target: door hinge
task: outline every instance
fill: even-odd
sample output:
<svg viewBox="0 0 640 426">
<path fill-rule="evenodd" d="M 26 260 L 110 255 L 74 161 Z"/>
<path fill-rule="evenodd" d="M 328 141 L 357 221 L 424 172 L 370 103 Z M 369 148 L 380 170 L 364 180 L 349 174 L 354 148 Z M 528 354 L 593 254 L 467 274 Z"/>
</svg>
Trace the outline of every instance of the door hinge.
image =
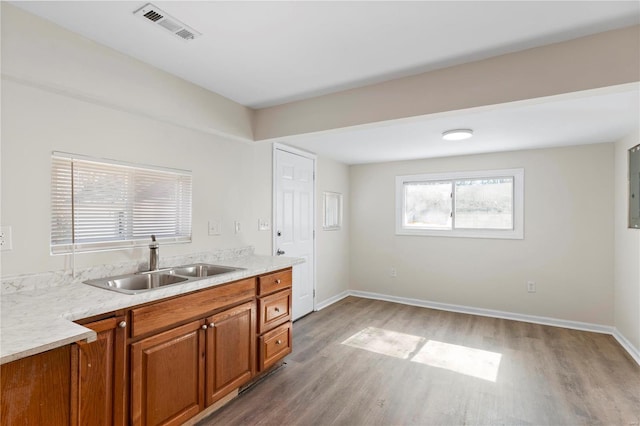
<svg viewBox="0 0 640 426">
<path fill-rule="evenodd" d="M 314 288 L 313 293 L 313 294 L 314 299 L 316 295 L 316 291 Z"/>
</svg>

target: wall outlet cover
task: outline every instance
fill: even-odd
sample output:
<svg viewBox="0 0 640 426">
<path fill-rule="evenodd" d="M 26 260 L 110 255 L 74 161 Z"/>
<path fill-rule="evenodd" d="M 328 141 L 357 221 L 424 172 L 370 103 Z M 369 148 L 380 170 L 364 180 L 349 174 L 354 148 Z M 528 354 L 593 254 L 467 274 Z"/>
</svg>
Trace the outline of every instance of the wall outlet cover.
<svg viewBox="0 0 640 426">
<path fill-rule="evenodd" d="M 266 231 L 270 230 L 270 225 L 269 220 L 267 220 L 259 219 L 258 224 L 258 229 L 261 231 Z"/>
<path fill-rule="evenodd" d="M 218 220 L 212 219 L 208 221 L 208 234 L 211 236 L 217 235 L 221 235 L 221 222 Z"/>
<path fill-rule="evenodd" d="M 5 251 L 12 250 L 12 230 L 11 226 L 0 226 L 0 250 Z"/>
</svg>

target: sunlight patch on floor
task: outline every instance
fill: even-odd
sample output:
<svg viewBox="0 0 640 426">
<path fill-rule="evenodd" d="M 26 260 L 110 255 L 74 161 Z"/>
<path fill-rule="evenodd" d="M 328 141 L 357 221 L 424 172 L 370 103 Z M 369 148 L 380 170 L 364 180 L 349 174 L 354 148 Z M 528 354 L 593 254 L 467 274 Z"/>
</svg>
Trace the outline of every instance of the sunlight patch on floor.
<svg viewBox="0 0 640 426">
<path fill-rule="evenodd" d="M 429 340 L 410 361 L 417 362 L 431 366 L 445 369 L 489 381 L 496 382 L 498 371 L 500 365 L 502 354 L 468 347 Z"/>
<path fill-rule="evenodd" d="M 372 352 L 404 359 L 408 359 L 426 339 L 421 337 L 372 327 L 368 327 L 355 334 L 342 342 L 342 344 L 365 350 Z"/>
<path fill-rule="evenodd" d="M 345 340 L 342 344 L 380 354 L 402 359 L 406 359 L 433 367 L 445 369 L 492 382 L 496 382 L 502 354 L 469 347 L 430 340 L 422 337 L 373 327 L 367 327 Z"/>
</svg>

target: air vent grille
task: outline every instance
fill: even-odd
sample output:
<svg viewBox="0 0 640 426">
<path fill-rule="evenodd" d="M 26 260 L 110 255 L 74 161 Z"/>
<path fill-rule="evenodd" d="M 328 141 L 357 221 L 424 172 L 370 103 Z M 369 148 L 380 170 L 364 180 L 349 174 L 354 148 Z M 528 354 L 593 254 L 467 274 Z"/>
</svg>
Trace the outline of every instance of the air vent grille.
<svg viewBox="0 0 640 426">
<path fill-rule="evenodd" d="M 169 31 L 176 36 L 184 40 L 191 40 L 201 35 L 199 32 L 167 14 L 156 6 L 150 3 L 149 3 L 134 12 L 134 14 L 143 18 L 148 22 L 151 22 Z"/>
</svg>

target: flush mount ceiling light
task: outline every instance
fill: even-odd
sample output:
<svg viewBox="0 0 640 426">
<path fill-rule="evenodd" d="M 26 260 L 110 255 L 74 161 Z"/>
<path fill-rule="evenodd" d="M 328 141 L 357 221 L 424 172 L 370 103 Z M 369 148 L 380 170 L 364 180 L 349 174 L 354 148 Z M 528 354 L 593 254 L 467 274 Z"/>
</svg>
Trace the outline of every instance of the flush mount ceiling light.
<svg viewBox="0 0 640 426">
<path fill-rule="evenodd" d="M 449 130 L 442 133 L 443 140 L 453 141 L 457 141 L 467 139 L 473 137 L 473 131 L 470 129 L 452 129 L 454 130 Z"/>
</svg>

